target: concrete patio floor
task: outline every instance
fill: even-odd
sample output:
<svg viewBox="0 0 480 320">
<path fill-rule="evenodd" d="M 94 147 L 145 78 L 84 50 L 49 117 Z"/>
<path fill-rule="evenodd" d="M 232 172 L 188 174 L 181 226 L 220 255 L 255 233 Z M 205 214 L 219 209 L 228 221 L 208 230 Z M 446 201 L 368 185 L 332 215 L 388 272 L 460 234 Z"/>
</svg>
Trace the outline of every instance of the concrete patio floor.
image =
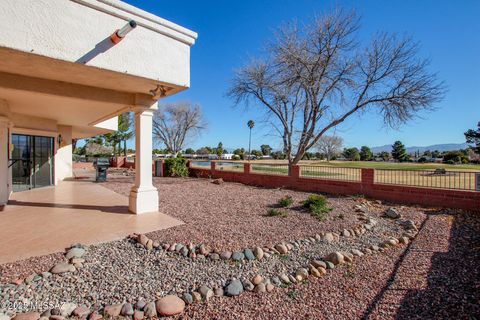
<svg viewBox="0 0 480 320">
<path fill-rule="evenodd" d="M 128 198 L 88 180 L 61 181 L 57 187 L 49 187 L 16 193 L 12 195 L 7 206 L 0 208 L 1 227 L 0 238 L 0 264 L 61 251 L 75 243 L 81 243 L 87 245 L 121 239 L 131 233 L 144 233 L 164 229 L 183 224 L 183 222 L 164 214 L 157 212 L 135 215 L 128 211 Z"/>
</svg>

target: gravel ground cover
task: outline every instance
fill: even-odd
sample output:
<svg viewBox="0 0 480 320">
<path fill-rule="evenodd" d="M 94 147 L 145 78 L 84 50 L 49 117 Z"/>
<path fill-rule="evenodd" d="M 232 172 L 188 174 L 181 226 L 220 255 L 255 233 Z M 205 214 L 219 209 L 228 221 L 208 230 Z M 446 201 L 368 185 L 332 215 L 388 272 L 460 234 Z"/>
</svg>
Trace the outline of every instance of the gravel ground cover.
<svg viewBox="0 0 480 320">
<path fill-rule="evenodd" d="M 349 267 L 334 269 L 321 279 L 313 279 L 307 283 L 293 286 L 264 295 L 243 295 L 235 299 L 217 298 L 211 303 L 193 305 L 187 309 L 185 319 L 359 319 L 478 319 L 480 312 L 480 270 L 477 265 L 480 260 L 480 221 L 478 214 L 443 211 L 428 211 L 417 236 L 408 247 L 397 247 L 382 254 L 367 256 Z"/>
<path fill-rule="evenodd" d="M 190 305 L 180 317 L 190 319 L 447 319 L 453 318 L 474 319 L 480 314 L 480 270 L 477 266 L 480 259 L 480 220 L 478 215 L 447 210 L 427 210 L 416 207 L 395 207 L 404 219 L 414 220 L 420 232 L 408 246 L 398 246 L 385 252 L 354 259 L 354 263 L 331 270 L 321 279 L 311 277 L 303 283 L 277 288 L 271 293 L 242 295 L 234 298 L 214 297 L 209 302 Z M 127 239 L 88 247 L 85 265 L 75 273 L 32 278 L 28 283 L 14 285 L 7 282 L 49 269 L 64 256 L 55 254 L 0 266 L 0 308 L 8 301 L 74 302 L 97 306 L 127 301 L 134 302 L 141 297 L 150 301 L 170 293 L 176 294 L 206 285 L 213 287 L 223 285 L 231 278 L 251 278 L 257 274 L 270 278 L 281 273 L 293 272 L 300 267 L 305 267 L 311 259 L 320 258 L 333 251 L 362 250 L 391 236 L 400 236 L 402 230 L 395 221 L 380 217 L 389 206 L 370 201 L 368 215 L 379 221 L 374 229 L 354 238 L 340 237 L 340 241 L 329 243 L 323 241 L 300 245 L 287 255 L 239 263 L 186 258 L 174 253 L 162 250 L 149 252 L 135 241 Z M 353 206 L 365 201 L 360 198 L 328 198 L 334 209 L 323 224 L 298 207 L 309 193 L 275 189 L 263 189 L 228 183 L 216 185 L 202 179 L 155 179 L 155 184 L 160 191 L 162 211 L 183 220 L 187 224 L 166 231 L 149 233 L 150 238 L 169 243 L 205 243 L 219 251 L 258 246 L 270 246 L 278 242 L 304 238 L 318 233 L 352 228 L 359 223 Z M 263 216 L 274 205 L 279 198 L 291 194 L 297 206 L 288 210 L 287 218 Z M 117 177 L 104 185 L 127 196 L 133 179 L 129 177 Z"/>
<path fill-rule="evenodd" d="M 203 285 L 210 287 L 224 287 L 230 279 L 252 279 L 257 273 L 267 279 L 284 274 L 293 274 L 298 268 L 307 267 L 311 259 L 320 259 L 335 251 L 349 252 L 353 249 L 364 249 L 385 240 L 385 235 L 400 237 L 403 230 L 392 220 L 385 218 L 379 220 L 373 229 L 357 237 L 340 237 L 340 240 L 330 243 L 323 241 L 307 243 L 303 242 L 286 255 L 276 255 L 260 260 L 239 262 L 204 259 L 191 259 L 172 252 L 161 250 L 147 251 L 143 246 L 129 239 L 96 245 L 89 246 L 87 250 L 86 261 L 81 269 L 74 273 L 54 274 L 47 277 L 34 277 L 30 283 L 18 286 L 8 284 L 0 286 L 0 292 L 3 303 L 12 304 L 19 301 L 27 304 L 31 301 L 41 301 L 47 305 L 53 305 L 71 302 L 78 304 L 85 304 L 89 307 L 110 305 L 125 302 L 136 302 L 139 297 L 149 301 L 170 294 L 180 295 L 184 292 L 191 292 Z"/>
<path fill-rule="evenodd" d="M 328 197 L 329 202 L 333 209 L 329 214 L 326 222 L 320 222 L 302 208 L 301 203 L 308 197 L 309 193 L 282 189 L 273 189 L 259 188 L 236 183 L 224 183 L 220 185 L 213 184 L 207 179 L 185 178 L 154 178 L 154 185 L 159 189 L 160 207 L 162 212 L 184 221 L 184 225 L 148 234 L 148 237 L 161 242 L 198 243 L 202 242 L 218 250 L 234 250 L 240 248 L 255 246 L 269 246 L 282 241 L 302 238 L 318 233 L 333 230 L 351 229 L 357 222 L 353 207 L 359 203 L 357 199 L 350 197 Z M 133 177 L 112 176 L 104 186 L 122 194 L 128 197 L 133 181 Z M 294 203 L 291 208 L 286 209 L 288 216 L 283 218 L 265 216 L 268 210 L 276 206 L 279 199 L 288 195 L 292 196 Z M 372 202 L 369 214 L 379 217 L 384 213 L 388 206 Z M 408 207 L 401 211 L 406 217 L 415 219 L 419 210 L 413 207 Z"/>
</svg>

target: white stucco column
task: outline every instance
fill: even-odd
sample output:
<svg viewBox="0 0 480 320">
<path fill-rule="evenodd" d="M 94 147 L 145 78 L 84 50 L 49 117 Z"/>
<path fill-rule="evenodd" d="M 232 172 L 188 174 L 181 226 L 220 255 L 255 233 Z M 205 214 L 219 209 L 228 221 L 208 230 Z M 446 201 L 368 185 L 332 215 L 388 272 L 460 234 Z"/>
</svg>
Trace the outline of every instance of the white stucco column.
<svg viewBox="0 0 480 320">
<path fill-rule="evenodd" d="M 135 110 L 135 147 L 136 151 L 135 160 L 135 184 L 131 191 L 129 199 L 129 210 L 134 213 L 139 214 L 149 212 L 154 212 L 158 211 L 158 192 L 152 183 L 152 124 L 153 110 L 151 109 L 140 108 Z"/>
<path fill-rule="evenodd" d="M 9 119 L 0 115 L 0 205 L 5 205 L 8 201 L 10 193 L 11 178 L 10 177 L 8 163 L 9 165 L 9 144 L 10 140 L 9 133 Z"/>
</svg>

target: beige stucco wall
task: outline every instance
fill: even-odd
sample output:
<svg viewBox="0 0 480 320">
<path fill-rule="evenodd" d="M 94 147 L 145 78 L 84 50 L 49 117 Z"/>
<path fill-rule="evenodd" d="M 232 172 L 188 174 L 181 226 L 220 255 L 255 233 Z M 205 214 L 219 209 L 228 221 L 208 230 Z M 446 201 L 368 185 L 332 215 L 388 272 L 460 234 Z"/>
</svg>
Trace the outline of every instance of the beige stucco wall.
<svg viewBox="0 0 480 320">
<path fill-rule="evenodd" d="M 108 0 L 2 0 L 0 4 L 0 46 L 71 62 L 83 63 L 87 65 L 133 75 L 186 87 L 190 85 L 190 46 L 195 42 L 196 34 L 184 28 L 119 1 Z M 130 18 L 138 22 L 138 27 L 128 34 L 126 38 L 116 45 L 112 44 L 108 37 L 116 30 L 124 26 Z"/>
</svg>

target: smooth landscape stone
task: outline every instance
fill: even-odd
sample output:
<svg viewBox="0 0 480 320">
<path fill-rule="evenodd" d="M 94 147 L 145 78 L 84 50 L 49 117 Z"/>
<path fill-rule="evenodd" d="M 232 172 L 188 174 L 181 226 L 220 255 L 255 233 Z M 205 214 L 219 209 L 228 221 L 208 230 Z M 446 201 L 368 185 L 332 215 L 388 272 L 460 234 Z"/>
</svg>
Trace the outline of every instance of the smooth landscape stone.
<svg viewBox="0 0 480 320">
<path fill-rule="evenodd" d="M 409 238 L 407 237 L 403 237 L 399 238 L 399 243 L 406 244 L 410 243 L 409 242 Z"/>
<path fill-rule="evenodd" d="M 352 249 L 351 252 L 353 255 L 358 256 L 360 257 L 364 255 L 364 253 L 357 249 Z"/>
<path fill-rule="evenodd" d="M 325 261 L 326 266 L 327 264 L 327 269 L 331 269 L 330 270 L 335 268 L 335 265 L 329 261 Z"/>
<path fill-rule="evenodd" d="M 117 317 L 120 315 L 123 305 L 124 304 L 118 304 L 114 305 L 107 306 L 104 308 L 104 312 L 105 316 L 116 317 Z"/>
<path fill-rule="evenodd" d="M 334 235 L 332 233 L 329 232 L 325 233 L 325 234 L 323 238 L 326 242 L 330 243 L 334 241 Z"/>
<path fill-rule="evenodd" d="M 137 310 L 135 310 L 133 315 L 133 319 L 136 320 L 143 320 L 145 316 L 143 311 Z"/>
<path fill-rule="evenodd" d="M 277 286 L 280 286 L 282 282 L 281 281 L 279 278 L 280 277 L 274 276 L 271 279 L 271 283 Z"/>
<path fill-rule="evenodd" d="M 72 314 L 75 316 L 80 318 L 86 316 L 90 314 L 90 309 L 85 306 L 79 306 L 73 310 Z"/>
<path fill-rule="evenodd" d="M 276 244 L 274 248 L 281 254 L 285 254 L 288 253 L 288 250 L 285 245 L 281 244 Z"/>
<path fill-rule="evenodd" d="M 341 264 L 344 263 L 344 256 L 339 252 L 332 252 L 324 259 L 327 261 L 329 261 L 335 265 Z"/>
<path fill-rule="evenodd" d="M 260 283 L 252 290 L 257 293 L 261 293 L 266 292 L 266 287 L 264 283 Z"/>
<path fill-rule="evenodd" d="M 353 258 L 354 258 L 353 254 L 352 254 L 348 252 L 342 252 L 344 259 L 345 262 L 349 263 L 353 262 Z"/>
<path fill-rule="evenodd" d="M 166 316 L 171 316 L 179 314 L 183 312 L 185 307 L 185 302 L 181 299 L 178 297 L 174 295 L 169 295 L 157 300 L 156 305 L 157 312 L 159 315 Z"/>
<path fill-rule="evenodd" d="M 148 251 L 154 250 L 153 249 L 153 240 L 149 239 L 146 244 L 146 246 L 145 246 Z"/>
<path fill-rule="evenodd" d="M 193 292 L 192 293 L 193 302 L 197 302 L 197 303 L 202 301 L 202 295 L 198 292 L 195 291 Z"/>
<path fill-rule="evenodd" d="M 208 287 L 204 285 L 200 287 L 199 291 L 202 296 L 202 297 L 205 301 L 209 301 L 210 298 L 213 297 L 214 293 L 213 290 Z"/>
<path fill-rule="evenodd" d="M 138 310 L 144 310 L 145 307 L 147 303 L 143 298 L 141 298 L 136 302 L 135 307 Z"/>
<path fill-rule="evenodd" d="M 182 297 L 183 299 L 186 303 L 186 304 L 190 304 L 193 303 L 193 298 L 191 294 L 189 293 L 184 293 Z"/>
<path fill-rule="evenodd" d="M 121 313 L 121 315 L 126 316 L 132 316 L 134 314 L 134 310 L 132 305 L 129 303 L 125 303 L 122 308 Z"/>
<path fill-rule="evenodd" d="M 180 249 L 181 251 L 184 247 L 184 245 L 179 243 L 180 244 L 176 244 L 175 249 L 175 251 L 180 252 Z"/>
<path fill-rule="evenodd" d="M 314 260 L 310 263 L 316 268 L 320 267 L 327 268 L 327 266 L 325 262 L 320 260 Z"/>
<path fill-rule="evenodd" d="M 269 292 L 273 291 L 274 289 L 274 285 L 273 285 L 269 283 L 267 284 L 266 285 L 266 291 Z"/>
<path fill-rule="evenodd" d="M 320 267 L 316 268 L 317 270 L 322 276 L 326 274 L 327 272 L 326 268 Z"/>
<path fill-rule="evenodd" d="M 243 280 L 242 283 L 243 287 L 245 291 L 251 291 L 255 288 L 254 287 L 253 283 L 248 280 Z"/>
<path fill-rule="evenodd" d="M 296 277 L 297 281 L 302 281 L 308 278 L 308 273 L 307 269 L 303 268 L 301 268 L 297 270 L 295 274 L 295 279 Z"/>
<path fill-rule="evenodd" d="M 29 312 L 25 313 L 17 313 L 13 319 L 16 320 L 37 320 L 40 318 L 40 314 L 37 312 Z"/>
<path fill-rule="evenodd" d="M 148 318 L 152 318 L 157 316 L 156 306 L 154 302 L 150 302 L 148 303 L 147 303 L 144 309 L 145 316 Z"/>
<path fill-rule="evenodd" d="M 342 231 L 342 235 L 346 237 L 350 237 L 351 234 L 350 233 L 348 230 L 345 229 Z"/>
<path fill-rule="evenodd" d="M 289 284 L 291 282 L 289 278 L 286 274 L 282 274 L 279 276 L 281 281 L 287 284 Z"/>
<path fill-rule="evenodd" d="M 50 270 L 51 273 L 56 274 L 64 273 L 69 272 L 75 272 L 76 268 L 72 265 L 67 263 L 62 262 L 57 264 Z"/>
<path fill-rule="evenodd" d="M 231 258 L 236 261 L 239 261 L 244 260 L 245 256 L 243 252 L 241 252 L 237 251 L 233 253 Z"/>
<path fill-rule="evenodd" d="M 245 258 L 248 260 L 255 260 L 255 256 L 252 251 L 251 249 L 245 249 L 244 252 Z"/>
<path fill-rule="evenodd" d="M 148 241 L 149 240 L 147 236 L 143 234 L 140 234 L 138 237 L 138 241 L 141 245 L 146 246 L 146 245 Z"/>
<path fill-rule="evenodd" d="M 219 254 L 215 253 L 211 253 L 211 255 L 210 253 L 208 257 L 211 258 L 209 259 L 216 261 L 214 260 L 219 260 L 220 258 Z"/>
<path fill-rule="evenodd" d="M 258 275 L 257 275 L 252 279 L 252 283 L 255 285 L 257 285 L 263 282 L 263 280 L 264 280 L 262 276 Z"/>
<path fill-rule="evenodd" d="M 232 280 L 225 289 L 225 294 L 228 296 L 236 296 L 240 295 L 243 291 L 243 285 L 241 281 L 237 279 L 233 280 Z"/>
<path fill-rule="evenodd" d="M 215 288 L 214 291 L 214 295 L 218 297 L 220 297 L 224 295 L 224 291 L 223 288 L 219 287 L 217 288 Z"/>
<path fill-rule="evenodd" d="M 263 249 L 259 247 L 255 247 L 253 250 L 254 256 L 255 254 L 256 259 L 260 260 L 264 257 L 264 253 Z"/>
<path fill-rule="evenodd" d="M 311 266 L 310 268 L 310 272 L 313 276 L 319 278 L 317 277 L 321 277 L 321 274 L 320 273 L 315 267 Z"/>
<path fill-rule="evenodd" d="M 231 258 L 232 254 L 233 253 L 229 251 L 225 251 L 220 254 L 220 258 L 223 260 L 229 260 Z"/>
<path fill-rule="evenodd" d="M 65 256 L 67 260 L 71 259 L 72 258 L 82 258 L 86 252 L 86 250 L 82 248 L 72 248 L 67 251 L 66 256 Z"/>
<path fill-rule="evenodd" d="M 98 320 L 103 319 L 102 315 L 95 311 L 93 312 L 88 316 L 88 320 Z"/>
<path fill-rule="evenodd" d="M 392 219 L 397 219 L 401 218 L 401 214 L 396 211 L 396 209 L 392 208 L 390 208 L 386 211 L 385 216 Z"/>
<path fill-rule="evenodd" d="M 61 316 L 65 317 L 69 317 L 77 307 L 77 305 L 73 303 L 64 303 L 60 308 L 60 312 Z"/>
</svg>

